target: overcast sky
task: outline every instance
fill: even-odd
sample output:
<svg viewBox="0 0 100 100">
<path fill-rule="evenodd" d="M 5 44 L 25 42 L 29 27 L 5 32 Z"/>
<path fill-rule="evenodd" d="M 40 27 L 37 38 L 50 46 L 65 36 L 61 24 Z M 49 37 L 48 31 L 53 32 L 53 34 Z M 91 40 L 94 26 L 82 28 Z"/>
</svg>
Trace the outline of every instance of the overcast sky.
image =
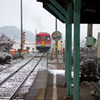
<svg viewBox="0 0 100 100">
<path fill-rule="evenodd" d="M 23 0 L 23 28 L 26 30 L 28 30 L 34 33 L 35 33 L 35 29 L 37 29 L 37 32 L 47 32 L 51 34 L 55 31 L 55 17 L 48 12 L 42 7 L 42 3 L 38 2 L 35 0 Z M 16 27 L 20 28 L 20 0 L 0 0 L 0 27 L 5 26 L 18 26 Z M 81 39 L 86 37 L 87 33 L 87 25 L 85 24 L 83 25 L 81 25 L 81 29 L 80 33 L 81 35 L 80 34 Z M 93 25 L 93 35 L 96 39 L 97 37 L 97 33 L 100 32 L 100 24 L 96 25 Z M 59 21 L 58 22 L 58 31 L 59 31 L 64 34 L 65 34 L 65 24 L 64 24 Z"/>
</svg>

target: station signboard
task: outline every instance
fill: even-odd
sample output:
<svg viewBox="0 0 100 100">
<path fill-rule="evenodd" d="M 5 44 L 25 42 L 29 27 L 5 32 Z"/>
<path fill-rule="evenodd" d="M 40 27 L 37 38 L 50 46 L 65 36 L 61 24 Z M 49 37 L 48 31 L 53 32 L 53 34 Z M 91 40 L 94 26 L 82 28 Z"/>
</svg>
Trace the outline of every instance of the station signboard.
<svg viewBox="0 0 100 100">
<path fill-rule="evenodd" d="M 100 33 L 98 33 L 98 51 L 97 49 L 98 53 L 98 57 L 100 60 Z"/>
<path fill-rule="evenodd" d="M 56 31 L 52 33 L 52 37 L 54 41 L 59 41 L 61 38 L 61 33 L 58 31 Z"/>
</svg>

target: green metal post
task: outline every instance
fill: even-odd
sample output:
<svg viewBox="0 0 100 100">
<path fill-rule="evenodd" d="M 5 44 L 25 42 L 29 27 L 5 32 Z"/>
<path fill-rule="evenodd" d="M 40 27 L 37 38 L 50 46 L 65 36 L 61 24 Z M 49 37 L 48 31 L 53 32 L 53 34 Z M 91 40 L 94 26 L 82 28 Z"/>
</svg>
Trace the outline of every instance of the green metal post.
<svg viewBox="0 0 100 100">
<path fill-rule="evenodd" d="M 65 39 L 66 41 L 65 46 L 66 50 L 65 48 L 66 51 L 65 56 L 65 84 L 66 82 L 68 87 L 66 88 L 68 88 L 67 91 L 67 95 L 71 95 L 71 80 L 70 82 L 71 78 L 71 48 L 72 44 L 71 46 L 72 35 L 70 34 L 72 34 L 71 30 L 72 30 L 71 24 L 72 20 L 72 5 L 73 4 L 69 3 L 68 8 L 68 19 L 66 16 L 66 35 Z"/>
<path fill-rule="evenodd" d="M 71 25 L 72 21 L 72 3 L 69 3 L 68 6 L 68 18 L 67 27 L 66 40 L 66 60 L 67 74 L 67 96 L 71 96 L 72 95 L 71 84 L 71 53 L 72 49 L 71 51 L 72 47 L 72 41 L 71 43 L 72 39 L 72 23 Z"/>
<path fill-rule="evenodd" d="M 66 18 L 66 28 L 65 41 L 65 83 L 67 83 L 67 71 L 68 67 L 67 69 L 67 61 L 68 63 L 67 55 L 68 57 L 66 50 L 67 52 L 67 29 L 68 23 Z"/>
<path fill-rule="evenodd" d="M 74 61 L 73 59 L 74 71 L 74 95 L 73 100 L 79 100 L 80 96 L 80 92 L 79 81 L 79 76 L 80 62 L 80 10 L 81 0 L 74 0 L 74 59 L 73 57 Z"/>
<path fill-rule="evenodd" d="M 47 70 L 48 68 L 48 52 L 47 54 Z"/>
</svg>

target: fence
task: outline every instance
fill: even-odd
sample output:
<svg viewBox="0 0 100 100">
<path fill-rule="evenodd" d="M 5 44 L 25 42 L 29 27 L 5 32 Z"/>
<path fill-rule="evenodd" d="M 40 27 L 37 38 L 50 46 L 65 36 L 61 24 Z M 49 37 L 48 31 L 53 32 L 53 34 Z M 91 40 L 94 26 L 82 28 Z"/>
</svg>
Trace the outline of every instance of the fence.
<svg viewBox="0 0 100 100">
<path fill-rule="evenodd" d="M 51 53 L 47 53 L 47 69 L 49 64 L 53 65 L 57 65 L 58 68 L 56 69 L 64 69 L 64 64 L 65 66 L 64 61 L 65 58 L 64 57 L 65 53 Z M 58 54 L 58 58 L 57 59 L 57 54 Z"/>
<path fill-rule="evenodd" d="M 11 55 L 16 55 L 16 49 L 10 49 L 9 52 Z"/>
</svg>

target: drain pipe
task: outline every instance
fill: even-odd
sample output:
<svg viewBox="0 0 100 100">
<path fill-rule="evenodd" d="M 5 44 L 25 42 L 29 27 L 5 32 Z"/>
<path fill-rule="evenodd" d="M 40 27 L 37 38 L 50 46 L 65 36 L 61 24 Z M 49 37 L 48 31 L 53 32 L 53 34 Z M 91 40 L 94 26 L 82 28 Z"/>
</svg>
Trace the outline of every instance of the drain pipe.
<svg viewBox="0 0 100 100">
<path fill-rule="evenodd" d="M 92 37 L 92 27 L 93 25 L 92 24 L 88 24 L 87 36 L 88 37 Z"/>
</svg>

